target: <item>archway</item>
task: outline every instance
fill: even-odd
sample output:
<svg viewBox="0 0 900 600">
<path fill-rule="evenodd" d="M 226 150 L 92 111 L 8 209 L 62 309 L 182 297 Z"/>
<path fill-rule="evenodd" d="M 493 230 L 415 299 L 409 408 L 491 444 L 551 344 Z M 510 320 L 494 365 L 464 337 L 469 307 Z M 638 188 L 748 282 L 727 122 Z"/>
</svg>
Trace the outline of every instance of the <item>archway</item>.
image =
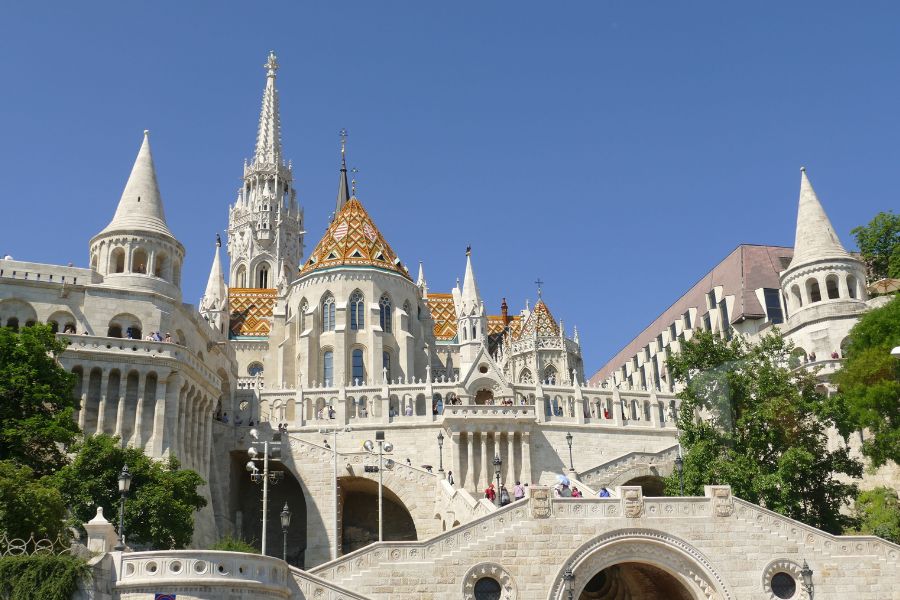
<svg viewBox="0 0 900 600">
<path fill-rule="evenodd" d="M 341 477 L 340 481 L 341 501 L 342 554 L 346 554 L 370 544 L 378 540 L 378 485 L 376 481 L 360 477 Z M 383 536 L 384 541 L 417 541 L 417 532 L 412 516 L 398 496 L 387 487 L 383 487 L 383 509 L 384 513 Z"/>
<path fill-rule="evenodd" d="M 654 565 L 638 562 L 623 562 L 605 568 L 594 575 L 586 584 L 578 597 L 581 600 L 611 600 L 615 599 L 632 600 L 694 600 L 693 594 L 677 579 L 666 571 Z"/>
<path fill-rule="evenodd" d="M 480 389 L 476 391 L 475 400 L 475 404 L 480 405 L 493 404 L 494 395 L 492 390 L 488 389 Z"/>
<path fill-rule="evenodd" d="M 660 497 L 665 496 L 664 490 L 665 484 L 663 478 L 657 475 L 645 475 L 633 478 L 621 485 L 628 486 L 641 486 L 643 497 Z"/>
</svg>

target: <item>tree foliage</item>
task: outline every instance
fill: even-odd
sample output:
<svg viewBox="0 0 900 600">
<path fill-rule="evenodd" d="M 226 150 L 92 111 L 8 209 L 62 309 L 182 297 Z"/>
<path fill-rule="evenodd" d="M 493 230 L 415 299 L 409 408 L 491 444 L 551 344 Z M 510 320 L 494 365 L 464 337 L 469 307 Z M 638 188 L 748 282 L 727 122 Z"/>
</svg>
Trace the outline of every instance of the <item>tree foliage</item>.
<svg viewBox="0 0 900 600">
<path fill-rule="evenodd" d="M 758 344 L 751 345 L 738 336 L 729 341 L 707 332 L 699 332 L 693 339 L 684 343 L 681 352 L 670 359 L 669 366 L 676 380 L 687 385 L 679 395 L 682 401 L 679 417 L 680 441 L 684 447 L 684 481 L 686 494 L 702 495 L 704 484 L 729 484 L 737 496 L 813 526 L 835 533 L 842 532 L 850 519 L 839 511 L 856 493 L 855 485 L 843 483 L 835 476 L 841 474 L 860 477 L 861 464 L 852 459 L 846 449 L 828 450 L 826 428 L 833 425 L 845 433 L 851 428 L 843 408 L 817 391 L 815 376 L 803 369 L 792 370 L 787 366 L 792 347 L 777 332 L 763 337 Z M 667 494 L 679 493 L 679 479 L 676 472 L 666 480 Z"/>
<path fill-rule="evenodd" d="M 876 280 L 884 278 L 900 278 L 900 216 L 890 212 L 879 212 L 867 225 L 854 228 L 851 232 L 856 237 L 856 242 L 863 260 L 866 264 L 870 280 Z"/>
<path fill-rule="evenodd" d="M 65 343 L 58 340 L 48 325 L 38 325 L 17 331 L 7 328 L 0 328 L 0 424 L 0 460 L 11 460 L 31 468 L 37 476 L 46 475 L 66 463 L 65 447 L 74 441 L 79 430 L 72 417 L 77 404 L 72 394 L 73 377 L 57 361 L 57 357 L 66 347 Z"/>
<path fill-rule="evenodd" d="M 63 526 L 66 509 L 61 493 L 45 478 L 37 479 L 30 468 L 10 461 L 0 461 L 0 532 L 5 532 L 9 537 L 27 539 L 32 535 L 38 538 L 46 538 L 54 540 L 64 534 Z"/>
<path fill-rule="evenodd" d="M 76 453 L 74 460 L 55 474 L 54 479 L 72 512 L 75 525 L 80 525 L 95 516 L 97 506 L 102 506 L 106 515 L 117 515 L 119 506 L 118 477 L 123 465 L 127 464 L 132 475 L 131 488 L 126 505 L 125 520 L 126 535 L 129 543 L 150 545 L 155 548 L 178 549 L 189 545 L 193 532 L 193 513 L 206 505 L 206 499 L 196 491 L 205 483 L 195 471 L 181 469 L 178 460 L 172 456 L 166 462 L 153 461 L 139 449 L 121 447 L 118 438 L 105 435 L 97 435 L 87 438 L 75 447 Z"/>
<path fill-rule="evenodd" d="M 0 558 L 0 598 L 11 599 L 70 600 L 77 590 L 79 580 L 89 576 L 90 572 L 87 564 L 83 559 L 69 555 L 35 554 L 36 555 L 8 556 Z"/>
<path fill-rule="evenodd" d="M 864 429 L 867 433 L 861 450 L 877 467 L 891 460 L 900 463 L 900 383 L 900 360 L 890 354 L 893 347 L 900 346 L 900 295 L 896 295 L 888 304 L 864 314 L 851 330 L 843 364 L 834 377 L 841 400 L 846 406 L 858 429 Z"/>
<path fill-rule="evenodd" d="M 879 487 L 874 489 L 860 493 L 854 505 L 854 514 L 858 521 L 858 533 L 876 535 L 900 545 L 900 502 L 897 491 L 886 487 Z"/>
<path fill-rule="evenodd" d="M 249 543 L 240 538 L 229 536 L 225 536 L 210 547 L 211 550 L 239 552 L 256 554 L 260 551 Z"/>
</svg>

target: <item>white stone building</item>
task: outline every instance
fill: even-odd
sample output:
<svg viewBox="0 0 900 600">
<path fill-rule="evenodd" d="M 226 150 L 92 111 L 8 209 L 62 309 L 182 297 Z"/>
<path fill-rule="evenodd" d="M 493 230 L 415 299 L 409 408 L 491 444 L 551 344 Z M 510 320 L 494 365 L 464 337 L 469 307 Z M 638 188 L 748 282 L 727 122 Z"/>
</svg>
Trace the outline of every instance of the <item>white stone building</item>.
<svg viewBox="0 0 900 600">
<path fill-rule="evenodd" d="M 879 578 L 861 598 L 885 598 L 883 591 L 897 588 L 896 547 L 872 538 L 834 538 L 732 498 L 727 488 L 709 488 L 706 498 L 661 498 L 660 478 L 672 471 L 676 450 L 677 399 L 654 373 L 587 383 L 577 330 L 570 337 L 543 299 L 512 316 L 504 299 L 499 316 L 488 314 L 478 288 L 471 248 L 460 258 L 461 282 L 447 294 L 429 290 L 421 263 L 415 280 L 348 182 L 343 147 L 334 217 L 309 228 L 325 232 L 307 256 L 304 252 L 305 223 L 281 141 L 276 58 L 270 54 L 254 156 L 245 166 L 237 199 L 229 209 L 227 269 L 222 265 L 218 239 L 205 292 L 197 308 L 181 302 L 180 273 L 186 251 L 167 226 L 146 133 L 112 222 L 89 242 L 89 269 L 0 260 L 0 324 L 13 327 L 51 321 L 71 343 L 61 362 L 78 376 L 79 422 L 86 433 L 109 432 L 159 458 L 173 453 L 207 480 L 208 508 L 198 515 L 195 545 L 203 547 L 226 533 L 261 542 L 260 490 L 244 470 L 253 436 L 281 444 L 281 457 L 273 463 L 284 479 L 269 489 L 266 553 L 277 554 L 283 534 L 276 514 L 285 503 L 294 515 L 285 537 L 289 567 L 274 559 L 200 551 L 109 554 L 97 560 L 96 597 L 140 598 L 149 593 L 178 593 L 178 598 L 489 598 L 699 598 L 807 598 L 800 584 L 801 564 L 808 558 L 823 588 L 836 594 L 856 572 Z M 786 290 L 816 274 L 818 250 L 829 249 L 828 265 L 842 270 L 837 302 L 858 314 L 865 296 L 856 260 L 814 240 L 810 250 L 784 272 Z M 515 481 L 530 484 L 530 499 L 499 509 L 481 496 L 485 486 L 500 481 L 512 492 Z M 587 498 L 554 499 L 546 486 L 567 474 Z M 801 287 L 797 308 L 789 303 L 790 317 L 818 314 L 812 287 Z M 362 445 L 382 433 L 393 449 L 384 465 Z M 383 481 L 384 542 L 376 542 L 378 481 Z M 800 219 L 819 219 L 810 186 Z M 562 582 L 566 567 L 573 569 L 573 597 Z M 772 592 L 780 577 L 792 591 L 790 596 Z M 831 290 L 830 270 L 821 274 L 820 290 Z M 601 486 L 613 490 L 612 498 L 596 498 Z"/>
</svg>

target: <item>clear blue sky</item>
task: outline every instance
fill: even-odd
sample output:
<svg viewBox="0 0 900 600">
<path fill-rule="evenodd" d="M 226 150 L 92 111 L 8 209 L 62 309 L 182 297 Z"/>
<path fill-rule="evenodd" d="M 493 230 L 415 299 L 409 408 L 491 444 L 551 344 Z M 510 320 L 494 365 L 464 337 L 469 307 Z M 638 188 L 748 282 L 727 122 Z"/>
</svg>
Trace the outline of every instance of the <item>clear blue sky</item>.
<svg viewBox="0 0 900 600">
<path fill-rule="evenodd" d="M 479 286 L 492 313 L 505 295 L 514 311 L 535 296 L 535 278 L 545 280 L 545 298 L 556 316 L 579 326 L 588 373 L 600 366 L 739 243 L 792 244 L 801 164 L 805 166 L 844 244 L 852 246 L 850 229 L 899 204 L 895 187 L 900 152 L 900 6 L 895 2 L 689 2 L 343 2 L 305 3 L 141 2 L 7 3 L 3 10 L 4 33 L 0 39 L 0 176 L 3 182 L 0 251 L 24 260 L 88 265 L 88 240 L 110 220 L 146 128 L 150 130 L 169 225 L 188 249 L 184 275 L 185 301 L 196 303 L 206 282 L 215 232 L 223 230 L 240 181 L 242 160 L 252 152 L 268 49 L 278 52 L 284 150 L 293 159 L 299 196 L 305 208 L 309 251 L 323 234 L 336 192 L 340 128 L 349 129 L 349 163 L 359 168 L 359 196 L 393 247 L 412 270 L 422 258 L 432 291 L 448 291 L 464 268 L 464 248 L 471 243 Z"/>
</svg>

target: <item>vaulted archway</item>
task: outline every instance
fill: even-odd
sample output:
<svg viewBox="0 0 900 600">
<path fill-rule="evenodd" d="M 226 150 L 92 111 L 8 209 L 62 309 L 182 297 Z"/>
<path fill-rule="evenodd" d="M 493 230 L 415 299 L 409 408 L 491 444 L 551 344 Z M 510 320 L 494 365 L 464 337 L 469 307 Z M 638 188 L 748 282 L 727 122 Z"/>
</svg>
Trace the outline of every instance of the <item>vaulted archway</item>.
<svg viewBox="0 0 900 600">
<path fill-rule="evenodd" d="M 340 505 L 342 540 L 341 554 L 346 554 L 378 541 L 378 481 L 362 477 L 341 477 L 340 482 Z M 414 541 L 418 539 L 415 524 L 412 516 L 400 498 L 389 487 L 383 486 L 383 540 L 388 541 Z"/>
</svg>

